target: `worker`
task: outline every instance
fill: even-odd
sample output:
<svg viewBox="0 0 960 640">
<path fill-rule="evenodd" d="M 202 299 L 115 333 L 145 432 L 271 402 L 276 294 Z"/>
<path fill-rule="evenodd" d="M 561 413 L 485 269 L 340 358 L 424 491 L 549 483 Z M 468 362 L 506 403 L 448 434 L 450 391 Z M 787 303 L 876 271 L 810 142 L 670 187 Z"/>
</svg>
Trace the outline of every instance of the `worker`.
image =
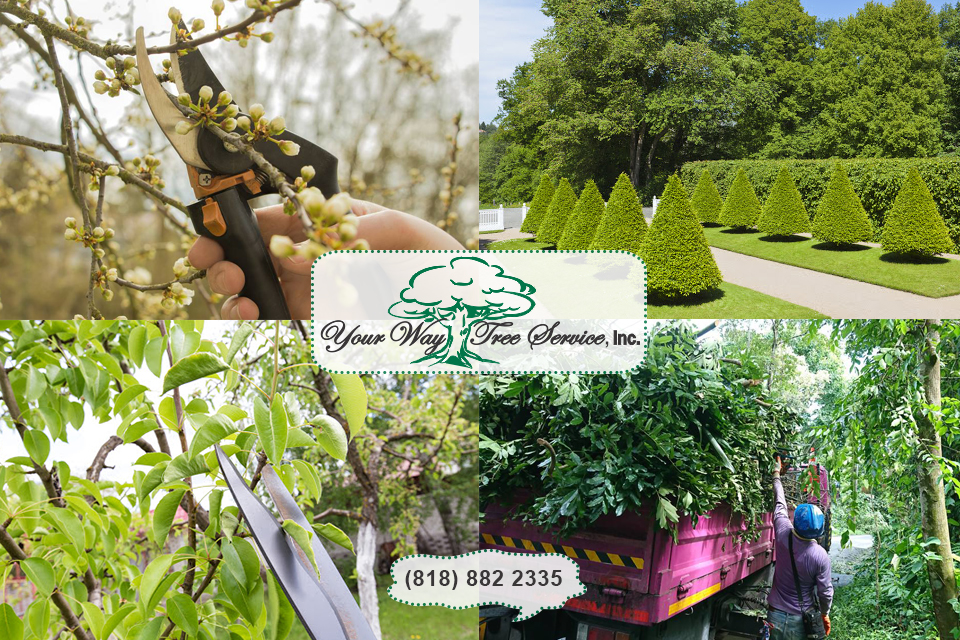
<svg viewBox="0 0 960 640">
<path fill-rule="evenodd" d="M 768 622 L 771 640 L 805 640 L 818 636 L 806 634 L 802 611 L 818 605 L 826 635 L 830 634 L 830 622 L 829 613 L 833 596 L 830 559 L 828 554 L 815 540 L 823 535 L 825 520 L 822 511 L 815 505 L 804 503 L 796 508 L 792 524 L 789 517 L 780 475 L 785 468 L 784 462 L 777 456 L 777 467 L 774 472 L 773 483 L 776 503 L 774 513 L 774 523 L 776 551 L 776 562 L 772 588 L 768 600 Z M 794 562 L 790 562 L 792 546 Z M 798 597 L 797 586 L 798 582 L 801 592 Z"/>
</svg>

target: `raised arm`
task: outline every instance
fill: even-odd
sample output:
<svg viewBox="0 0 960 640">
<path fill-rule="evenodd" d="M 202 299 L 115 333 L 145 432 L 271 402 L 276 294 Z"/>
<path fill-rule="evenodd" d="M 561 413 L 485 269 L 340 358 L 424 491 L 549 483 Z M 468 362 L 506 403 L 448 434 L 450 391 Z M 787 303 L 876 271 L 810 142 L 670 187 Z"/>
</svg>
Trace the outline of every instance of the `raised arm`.
<svg viewBox="0 0 960 640">
<path fill-rule="evenodd" d="M 789 518 L 784 491 L 780 478 L 781 464 L 778 457 L 778 464 L 773 475 L 773 484 L 775 497 L 774 520 L 774 529 L 777 534 L 781 534 L 782 531 L 788 531 L 793 528 Z"/>
</svg>

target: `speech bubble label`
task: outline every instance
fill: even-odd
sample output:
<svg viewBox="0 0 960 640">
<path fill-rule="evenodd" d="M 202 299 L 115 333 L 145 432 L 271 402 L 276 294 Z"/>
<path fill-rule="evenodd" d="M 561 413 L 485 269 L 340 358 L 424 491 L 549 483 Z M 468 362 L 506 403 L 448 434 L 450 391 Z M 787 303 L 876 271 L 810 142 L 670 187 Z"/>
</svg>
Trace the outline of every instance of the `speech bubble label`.
<svg viewBox="0 0 960 640">
<path fill-rule="evenodd" d="M 516 621 L 525 620 L 544 610 L 561 608 L 569 598 L 579 596 L 586 592 L 586 587 L 579 579 L 579 567 L 572 559 L 561 554 L 515 553 L 486 549 L 456 556 L 413 555 L 401 558 L 390 567 L 394 584 L 389 587 L 388 593 L 395 601 L 414 606 L 441 606 L 453 609 L 462 609 L 485 605 L 501 605 L 521 610 Z"/>
</svg>

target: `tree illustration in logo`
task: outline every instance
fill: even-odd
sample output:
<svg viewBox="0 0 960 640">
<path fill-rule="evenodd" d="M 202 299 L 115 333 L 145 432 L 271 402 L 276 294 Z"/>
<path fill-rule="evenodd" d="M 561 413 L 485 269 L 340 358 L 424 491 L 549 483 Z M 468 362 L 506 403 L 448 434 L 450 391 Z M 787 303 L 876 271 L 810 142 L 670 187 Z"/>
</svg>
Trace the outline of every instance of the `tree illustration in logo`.
<svg viewBox="0 0 960 640">
<path fill-rule="evenodd" d="M 468 343 L 473 327 L 478 323 L 523 316 L 531 311 L 535 304 L 530 295 L 536 292 L 534 287 L 519 279 L 505 274 L 501 267 L 488 264 L 483 258 L 462 256 L 451 259 L 449 263 L 425 268 L 414 274 L 400 295 L 401 299 L 389 307 L 388 314 L 403 319 L 418 319 L 437 323 L 446 328 L 448 335 L 445 345 L 433 353 L 414 361 L 414 363 L 435 361 L 431 365 L 450 364 L 472 369 L 472 361 L 495 362 L 483 358 L 469 349 Z"/>
</svg>

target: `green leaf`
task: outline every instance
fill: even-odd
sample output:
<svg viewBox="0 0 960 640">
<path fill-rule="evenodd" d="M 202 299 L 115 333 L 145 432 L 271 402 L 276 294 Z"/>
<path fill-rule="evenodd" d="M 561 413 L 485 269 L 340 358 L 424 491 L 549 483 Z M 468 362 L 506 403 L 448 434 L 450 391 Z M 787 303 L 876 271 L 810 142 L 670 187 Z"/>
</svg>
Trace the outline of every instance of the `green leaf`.
<svg viewBox="0 0 960 640">
<path fill-rule="evenodd" d="M 295 618 L 295 613 L 289 601 L 283 591 L 279 586 L 275 577 L 272 572 L 268 572 L 268 592 L 269 604 L 268 615 L 270 619 L 268 640 L 285 640 L 291 631 Z"/>
<path fill-rule="evenodd" d="M 153 527 L 155 542 L 162 548 L 168 535 L 178 508 L 185 493 L 185 490 L 175 490 L 165 495 L 158 504 L 154 512 L 153 521 Z"/>
<path fill-rule="evenodd" d="M 77 516 L 73 512 L 66 509 L 58 508 L 50 508 L 44 512 L 43 517 L 53 522 L 56 528 L 68 538 L 80 554 L 84 553 L 85 549 L 85 538 L 82 524 Z"/>
<path fill-rule="evenodd" d="M 144 349 L 146 344 L 147 334 L 146 326 L 141 325 L 136 325 L 129 333 L 127 347 L 128 353 L 133 364 L 138 368 L 142 365 L 144 356 Z"/>
<path fill-rule="evenodd" d="M 28 402 L 32 402 L 38 400 L 43 394 L 47 387 L 47 381 L 42 372 L 42 371 L 30 365 L 27 370 L 26 395 Z"/>
<path fill-rule="evenodd" d="M 319 569 L 317 565 L 315 555 L 311 541 L 313 535 L 313 531 L 308 531 L 293 520 L 288 519 L 283 521 L 282 527 L 285 532 L 292 537 L 303 552 L 312 565 L 319 578 Z"/>
<path fill-rule="evenodd" d="M 221 441 L 225 437 L 234 433 L 238 430 L 238 426 L 226 416 L 218 414 L 214 414 L 207 419 L 194 435 L 189 447 L 189 457 L 193 458 L 199 453 L 211 446 Z"/>
<path fill-rule="evenodd" d="M 287 432 L 286 417 L 279 394 L 274 399 L 273 405 L 280 405 L 275 411 L 272 405 L 269 409 L 261 397 L 256 398 L 254 404 L 254 419 L 261 446 L 271 462 L 277 466 L 281 463 L 283 453 L 285 449 Z M 282 429 L 275 428 L 282 422 Z"/>
<path fill-rule="evenodd" d="M 208 473 L 210 469 L 202 458 L 190 459 L 189 454 L 179 454 L 167 467 L 164 473 L 163 482 L 171 482 L 202 473 Z"/>
<path fill-rule="evenodd" d="M 168 462 L 172 459 L 169 454 L 161 452 L 155 452 L 151 453 L 147 453 L 139 457 L 133 464 L 133 466 L 150 466 L 152 467 L 162 462 Z"/>
<path fill-rule="evenodd" d="M 190 597 L 182 593 L 178 593 L 167 598 L 167 615 L 180 629 L 187 632 L 188 636 L 192 637 L 197 635 L 199 626 L 197 606 Z"/>
<path fill-rule="evenodd" d="M 226 370 L 230 367 L 214 354 L 206 352 L 199 352 L 186 357 L 175 363 L 164 376 L 163 385 L 163 394 L 182 385 Z"/>
<path fill-rule="evenodd" d="M 39 465 L 43 465 L 48 457 L 50 450 L 50 443 L 49 439 L 45 433 L 39 430 L 33 429 L 26 431 L 23 435 L 24 444 L 30 457 Z"/>
<path fill-rule="evenodd" d="M 163 425 L 164 426 L 174 431 L 179 431 L 180 427 L 176 409 L 176 404 L 173 397 L 165 397 L 160 401 L 157 413 Z"/>
<path fill-rule="evenodd" d="M 49 602 L 45 599 L 36 599 L 28 608 L 26 614 L 27 625 L 34 635 L 38 638 L 45 639 L 48 633 L 51 618 Z"/>
<path fill-rule="evenodd" d="M 20 562 L 20 565 L 28 579 L 35 585 L 39 592 L 45 596 L 49 596 L 56 587 L 54 571 L 52 566 L 47 560 L 37 557 L 30 557 Z"/>
<path fill-rule="evenodd" d="M 315 532 L 322 537 L 352 552 L 355 552 L 353 544 L 349 536 L 333 524 L 325 523 L 321 523 L 312 525 Z"/>
<path fill-rule="evenodd" d="M 317 445 L 316 441 L 300 428 L 290 428 L 288 432 L 287 448 L 310 447 Z"/>
<path fill-rule="evenodd" d="M 115 398 L 113 416 L 120 415 L 121 410 L 127 406 L 132 401 L 143 394 L 149 388 L 144 385 L 138 384 L 127 388 Z"/>
<path fill-rule="evenodd" d="M 225 361 L 229 363 L 232 362 L 235 355 L 240 350 L 254 330 L 252 324 L 248 323 L 240 323 L 231 341 L 229 349 L 225 358 Z"/>
<path fill-rule="evenodd" d="M 314 423 L 320 430 L 316 437 L 318 442 L 329 455 L 339 460 L 344 460 L 346 456 L 348 447 L 348 443 L 346 434 L 341 424 L 335 419 L 328 415 L 321 415 L 314 418 Z"/>
<path fill-rule="evenodd" d="M 292 461 L 293 466 L 296 468 L 300 477 L 303 481 L 308 492 L 313 495 L 315 500 L 319 500 L 322 492 L 319 475 L 314 467 L 302 460 L 297 459 Z"/>
<path fill-rule="evenodd" d="M 351 438 L 360 434 L 364 428 L 367 412 L 367 395 L 362 380 L 359 375 L 330 373 L 331 378 L 339 394 L 341 403 L 344 409 L 344 413 L 351 432 Z"/>
<path fill-rule="evenodd" d="M 84 613 L 84 617 L 94 637 L 98 640 L 104 639 L 102 632 L 104 624 L 104 615 L 102 610 L 97 606 L 90 602 L 82 602 L 81 605 Z"/>
<path fill-rule="evenodd" d="M 148 433 L 156 430 L 159 426 L 152 417 L 148 417 L 129 425 L 125 430 L 122 435 L 125 445 L 134 442 Z"/>
<path fill-rule="evenodd" d="M 141 614 L 143 618 L 152 613 L 152 609 L 148 611 L 146 607 L 171 566 L 173 562 L 174 556 L 170 554 L 165 554 L 157 557 L 152 561 L 143 572 L 139 586 Z"/>
<path fill-rule="evenodd" d="M 158 486 L 163 483 L 163 479 L 164 473 L 169 463 L 165 462 L 159 462 L 146 475 L 141 485 L 141 499 L 145 498 L 151 494 Z"/>
<path fill-rule="evenodd" d="M 24 627 L 22 622 L 16 614 L 12 606 L 8 604 L 4 603 L 0 605 L 0 638 L 7 640 L 23 640 L 23 635 Z"/>
<path fill-rule="evenodd" d="M 220 516 L 223 493 L 223 490 L 218 489 L 211 492 L 209 499 L 209 530 L 214 538 L 218 535 L 220 528 Z"/>
<path fill-rule="evenodd" d="M 259 585 L 260 565 L 259 559 L 252 545 L 246 540 L 242 538 L 236 538 L 221 543 L 221 549 L 227 569 L 247 591 L 254 586 Z"/>
<path fill-rule="evenodd" d="M 259 618 L 260 610 L 255 605 L 253 601 L 256 599 L 254 594 L 248 591 L 231 571 L 222 572 L 220 576 L 220 586 L 226 594 L 231 602 L 244 619 L 248 621 L 250 625 L 255 626 Z"/>
<path fill-rule="evenodd" d="M 196 352 L 201 342 L 201 338 L 200 334 L 194 331 L 185 331 L 178 326 L 174 325 L 170 331 L 170 340 L 171 354 L 175 362 L 180 360 L 187 356 Z"/>
<path fill-rule="evenodd" d="M 146 625 L 142 627 L 140 632 L 136 640 L 159 640 L 161 634 L 163 629 L 166 618 L 162 615 L 151 620 Z"/>
<path fill-rule="evenodd" d="M 149 369 L 155 376 L 160 377 L 162 369 L 162 360 L 165 350 L 167 339 L 165 336 L 158 336 L 148 341 L 145 348 L 144 353 L 146 362 Z"/>
<path fill-rule="evenodd" d="M 105 640 L 110 637 L 110 635 L 117 627 L 130 613 L 136 609 L 136 605 L 132 603 L 127 603 L 122 606 L 107 619 L 102 629 L 102 638 Z"/>
</svg>

